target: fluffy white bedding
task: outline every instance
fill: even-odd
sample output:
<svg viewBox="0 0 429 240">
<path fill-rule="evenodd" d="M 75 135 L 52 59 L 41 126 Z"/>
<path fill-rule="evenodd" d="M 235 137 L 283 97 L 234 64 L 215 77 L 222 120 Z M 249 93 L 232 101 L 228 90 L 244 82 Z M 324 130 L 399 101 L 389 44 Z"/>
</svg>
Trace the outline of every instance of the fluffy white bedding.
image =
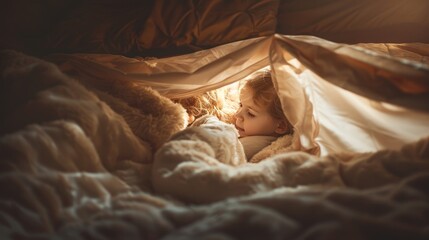
<svg viewBox="0 0 429 240">
<path fill-rule="evenodd" d="M 405 145 L 399 150 L 384 150 L 372 153 L 341 153 L 319 157 L 302 152 L 282 152 L 257 163 L 245 163 L 239 147 L 230 126 L 211 120 L 197 127 L 181 131 L 186 125 L 184 109 L 150 89 L 117 81 L 105 88 L 88 84 L 82 79 L 78 82 L 60 72 L 55 65 L 14 52 L 2 51 L 1 56 L 1 81 L 0 196 L 0 236 L 4 239 L 119 239 L 344 239 L 428 239 L 429 233 L 429 138 Z"/>
<path fill-rule="evenodd" d="M 275 153 L 258 163 L 247 162 L 233 125 L 224 123 L 213 117 L 204 117 L 198 124 L 176 134 L 158 150 L 155 157 L 152 171 L 153 177 L 153 185 L 156 192 L 166 194 L 186 202 L 199 203 L 207 203 L 221 200 L 233 196 L 238 196 L 267 191 L 282 187 L 313 186 L 327 186 L 348 187 L 356 189 L 364 189 L 377 187 L 392 183 L 396 183 L 401 179 L 427 172 L 429 168 L 429 138 L 405 146 L 399 151 L 386 150 L 373 153 L 344 153 L 320 157 L 297 151 L 293 151 L 289 145 L 283 145 L 282 153 Z M 261 151 L 269 151 L 279 145 L 275 142 Z M 276 141 L 284 141 L 282 138 Z"/>
</svg>

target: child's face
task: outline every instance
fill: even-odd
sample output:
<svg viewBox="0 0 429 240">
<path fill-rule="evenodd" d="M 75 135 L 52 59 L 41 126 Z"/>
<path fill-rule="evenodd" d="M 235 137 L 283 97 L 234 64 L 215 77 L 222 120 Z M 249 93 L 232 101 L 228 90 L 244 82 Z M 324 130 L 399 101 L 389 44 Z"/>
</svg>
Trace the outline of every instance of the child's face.
<svg viewBox="0 0 429 240">
<path fill-rule="evenodd" d="M 273 118 L 269 113 L 267 108 L 256 104 L 253 100 L 253 90 L 245 88 L 240 92 L 240 107 L 235 114 L 236 119 L 235 121 L 235 125 L 239 132 L 240 137 L 260 135 L 267 136 L 277 136 L 277 130 L 280 124 L 280 120 Z"/>
</svg>

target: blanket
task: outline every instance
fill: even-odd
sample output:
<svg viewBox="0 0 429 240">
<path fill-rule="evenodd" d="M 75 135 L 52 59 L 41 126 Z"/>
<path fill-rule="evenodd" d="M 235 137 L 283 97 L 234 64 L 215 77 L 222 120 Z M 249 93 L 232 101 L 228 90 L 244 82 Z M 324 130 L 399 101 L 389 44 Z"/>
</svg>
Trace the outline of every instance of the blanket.
<svg viewBox="0 0 429 240">
<path fill-rule="evenodd" d="M 1 110 L 2 156 L 1 169 L 6 172 L 15 169 L 17 165 L 25 166 L 26 172 L 36 173 L 42 170 L 36 165 L 43 163 L 47 167 L 66 172 L 85 171 L 91 172 L 124 170 L 129 167 L 144 166 L 151 163 L 154 151 L 173 134 L 187 125 L 187 114 L 182 107 L 161 96 L 152 89 L 120 83 L 108 89 L 88 83 L 82 84 L 64 74 L 53 64 L 12 51 L 4 50 L 1 55 L 2 88 L 1 93 L 2 101 Z"/>
<path fill-rule="evenodd" d="M 296 151 L 289 145 L 284 145 L 288 136 L 280 138 L 259 152 L 258 155 L 265 153 L 265 158 L 257 164 L 246 161 L 240 141 L 233 125 L 222 122 L 216 118 L 208 116 L 198 120 L 197 126 L 186 129 L 176 134 L 156 152 L 152 171 L 154 187 L 158 193 L 169 194 L 186 202 L 205 203 L 217 201 L 233 196 L 238 196 L 267 191 L 284 186 L 296 187 L 300 186 L 315 185 L 349 187 L 361 189 L 376 187 L 395 182 L 404 177 L 427 171 L 429 167 L 427 159 L 429 138 L 405 146 L 399 151 L 386 150 L 373 153 L 341 153 L 321 158 L 301 151 Z"/>
<path fill-rule="evenodd" d="M 2 239 L 141 239 L 342 239 L 346 237 L 356 239 L 427 239 L 429 235 L 429 191 L 429 137 L 409 144 L 398 150 L 385 150 L 376 152 L 335 154 L 319 157 L 303 152 L 281 152 L 268 157 L 257 163 L 239 161 L 241 153 L 230 149 L 237 139 L 231 137 L 224 142 L 227 126 L 212 120 L 195 127 L 197 134 L 190 134 L 186 126 L 186 113 L 182 108 L 150 89 L 134 92 L 132 86 L 112 83 L 109 89 L 85 83 L 85 79 L 72 79 L 63 73 L 54 65 L 41 60 L 11 51 L 2 51 L 0 55 L 1 90 L 0 163 L 0 235 Z M 160 122 L 152 120 L 169 116 L 172 120 L 162 129 L 147 130 Z M 130 90 L 128 96 L 121 91 L 121 86 Z M 145 104 L 155 98 L 159 104 Z M 215 150 L 210 143 L 217 140 L 218 145 Z"/>
</svg>

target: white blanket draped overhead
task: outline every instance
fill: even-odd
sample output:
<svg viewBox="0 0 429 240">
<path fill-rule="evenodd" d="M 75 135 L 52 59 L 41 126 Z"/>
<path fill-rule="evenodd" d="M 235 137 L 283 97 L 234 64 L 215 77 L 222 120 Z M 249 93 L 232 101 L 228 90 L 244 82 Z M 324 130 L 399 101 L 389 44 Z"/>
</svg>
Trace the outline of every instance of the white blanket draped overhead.
<svg viewBox="0 0 429 240">
<path fill-rule="evenodd" d="M 375 151 L 382 149 L 398 149 L 406 143 L 413 142 L 429 135 L 429 68 L 427 64 L 429 45 L 421 44 L 382 44 L 348 45 L 335 43 L 309 36 L 296 36 L 274 35 L 269 37 L 256 38 L 224 45 L 215 48 L 186 55 L 161 59 L 153 59 L 129 58 L 116 55 L 82 54 L 52 56 L 55 62 L 62 62 L 65 70 L 69 67 L 79 78 L 97 85 L 108 85 L 113 81 L 129 81 L 153 87 L 163 95 L 170 97 L 185 97 L 221 87 L 240 80 L 255 71 L 268 66 L 272 68 L 276 88 L 281 99 L 284 111 L 299 134 L 299 139 L 294 143 L 299 150 L 312 151 L 319 149 L 322 156 L 330 153 L 348 151 L 356 152 Z"/>
</svg>

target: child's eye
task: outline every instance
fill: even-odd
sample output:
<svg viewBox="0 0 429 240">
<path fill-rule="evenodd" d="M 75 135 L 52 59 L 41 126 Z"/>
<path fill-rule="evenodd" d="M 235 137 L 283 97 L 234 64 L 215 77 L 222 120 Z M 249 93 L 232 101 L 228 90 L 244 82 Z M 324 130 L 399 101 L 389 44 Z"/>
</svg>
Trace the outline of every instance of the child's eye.
<svg viewBox="0 0 429 240">
<path fill-rule="evenodd" d="M 247 115 L 252 118 L 256 116 L 250 112 L 247 112 Z"/>
</svg>

